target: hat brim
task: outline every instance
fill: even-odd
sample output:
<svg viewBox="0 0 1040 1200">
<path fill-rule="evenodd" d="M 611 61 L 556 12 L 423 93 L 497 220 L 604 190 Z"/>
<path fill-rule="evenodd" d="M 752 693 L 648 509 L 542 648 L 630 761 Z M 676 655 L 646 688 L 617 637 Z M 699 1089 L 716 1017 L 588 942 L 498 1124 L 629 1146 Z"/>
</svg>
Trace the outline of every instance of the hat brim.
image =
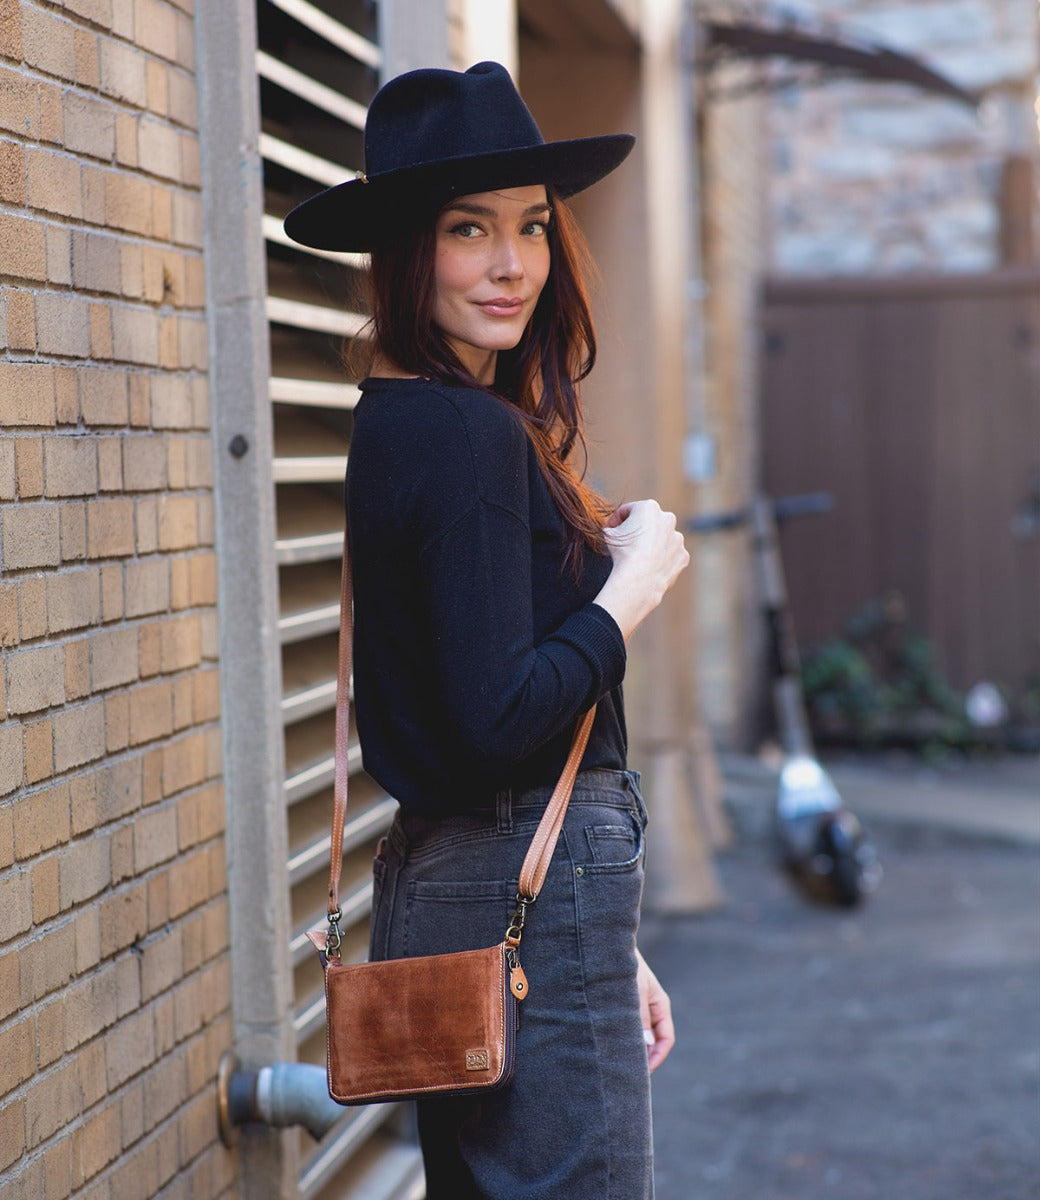
<svg viewBox="0 0 1040 1200">
<path fill-rule="evenodd" d="M 452 196 L 541 183 L 552 187 L 560 197 L 572 196 L 595 183 L 614 170 L 629 154 L 636 140 L 630 135 L 617 134 L 555 142 L 490 154 L 449 158 L 388 172 L 368 179 L 356 178 L 327 189 L 296 206 L 284 220 L 285 231 L 292 240 L 312 248 L 333 251 L 368 251 L 392 234 L 399 219 L 410 212 L 438 209 Z"/>
</svg>

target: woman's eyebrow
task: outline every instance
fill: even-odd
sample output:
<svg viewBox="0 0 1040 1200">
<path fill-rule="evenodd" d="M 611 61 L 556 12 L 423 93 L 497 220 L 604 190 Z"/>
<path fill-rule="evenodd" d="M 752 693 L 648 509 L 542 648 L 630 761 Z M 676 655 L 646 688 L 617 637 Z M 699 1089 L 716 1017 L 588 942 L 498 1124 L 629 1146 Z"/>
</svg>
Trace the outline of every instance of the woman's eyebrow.
<svg viewBox="0 0 1040 1200">
<path fill-rule="evenodd" d="M 448 203 L 443 212 L 460 212 L 467 215 L 478 216 L 493 219 L 499 215 L 497 211 L 489 207 L 462 201 Z M 526 218 L 544 213 L 551 213 L 550 205 L 546 202 L 532 205 L 525 209 L 521 215 Z"/>
</svg>

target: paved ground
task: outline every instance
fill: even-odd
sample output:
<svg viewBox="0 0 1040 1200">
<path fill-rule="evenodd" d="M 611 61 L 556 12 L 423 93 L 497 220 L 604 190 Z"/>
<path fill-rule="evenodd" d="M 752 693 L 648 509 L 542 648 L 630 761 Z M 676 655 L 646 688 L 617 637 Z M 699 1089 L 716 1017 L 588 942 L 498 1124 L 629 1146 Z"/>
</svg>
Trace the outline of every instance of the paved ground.
<svg viewBox="0 0 1040 1200">
<path fill-rule="evenodd" d="M 835 770 L 844 795 L 869 825 L 887 872 L 878 894 L 854 912 L 811 907 L 796 895 L 774 869 L 767 837 L 769 778 L 748 761 L 723 764 L 741 832 L 735 851 L 717 860 L 729 903 L 719 913 L 693 918 L 647 916 L 640 942 L 675 1002 L 681 1043 L 654 1080 L 659 1200 L 1040 1200 L 1040 761 L 1017 760 L 997 770 L 926 772 L 902 762 L 878 769 L 859 761 Z M 980 803 L 991 809 L 992 821 L 978 819 Z"/>
</svg>

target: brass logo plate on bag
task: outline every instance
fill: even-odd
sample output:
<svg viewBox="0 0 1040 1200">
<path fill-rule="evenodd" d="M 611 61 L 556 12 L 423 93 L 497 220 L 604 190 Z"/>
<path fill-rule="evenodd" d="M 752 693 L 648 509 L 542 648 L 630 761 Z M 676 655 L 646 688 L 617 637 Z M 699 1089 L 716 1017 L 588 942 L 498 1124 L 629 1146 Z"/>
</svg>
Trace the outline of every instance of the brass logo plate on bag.
<svg viewBox="0 0 1040 1200">
<path fill-rule="evenodd" d="M 489 1069 L 490 1065 L 490 1055 L 488 1050 L 484 1049 L 478 1050 L 470 1050 L 466 1052 L 466 1071 L 484 1071 Z"/>
</svg>

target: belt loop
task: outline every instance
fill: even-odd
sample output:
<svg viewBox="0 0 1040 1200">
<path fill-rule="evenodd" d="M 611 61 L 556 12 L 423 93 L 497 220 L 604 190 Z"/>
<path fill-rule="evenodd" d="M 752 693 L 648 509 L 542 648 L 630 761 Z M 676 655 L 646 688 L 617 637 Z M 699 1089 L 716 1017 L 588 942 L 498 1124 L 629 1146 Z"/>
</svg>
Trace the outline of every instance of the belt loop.
<svg viewBox="0 0 1040 1200">
<path fill-rule="evenodd" d="M 505 789 L 496 793 L 497 832 L 501 834 L 511 834 L 513 830 L 512 803 L 512 789 Z"/>
</svg>

